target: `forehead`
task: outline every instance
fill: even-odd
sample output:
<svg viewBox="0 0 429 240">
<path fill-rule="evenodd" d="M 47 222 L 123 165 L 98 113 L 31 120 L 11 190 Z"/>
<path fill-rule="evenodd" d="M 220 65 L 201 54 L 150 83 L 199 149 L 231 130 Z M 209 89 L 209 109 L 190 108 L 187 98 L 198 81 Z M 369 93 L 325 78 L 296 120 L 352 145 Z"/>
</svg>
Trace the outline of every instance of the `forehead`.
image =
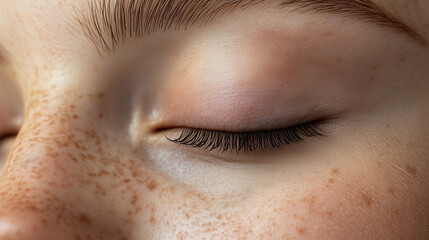
<svg viewBox="0 0 429 240">
<path fill-rule="evenodd" d="M 22 0 L 20 1 L 0 1 L 0 44 L 4 46 L 12 54 L 14 58 L 21 59 L 30 56 L 37 56 L 38 59 L 43 60 L 54 57 L 57 59 L 72 54 L 80 54 L 79 48 L 83 50 L 88 40 L 84 36 L 84 31 L 76 18 L 77 14 L 88 11 L 88 3 L 100 2 L 105 0 L 96 0 L 92 1 L 86 0 L 50 0 L 42 1 Z M 405 0 L 374 0 L 375 3 L 389 11 L 413 27 L 425 31 L 429 31 L 427 25 L 429 22 L 429 2 L 424 0 L 417 0 L 413 1 Z M 76 50 L 71 53 L 70 49 Z"/>
<path fill-rule="evenodd" d="M 61 28 L 66 28 L 70 32 L 73 28 L 77 28 L 77 23 L 75 20 L 76 12 L 88 11 L 88 3 L 94 5 L 98 2 L 115 2 L 115 0 L 96 0 L 92 1 L 88 0 L 53 0 L 39 1 L 23 0 L 18 2 L 4 1 L 0 1 L 0 17 L 2 21 L 0 21 L 0 28 L 7 31 L 8 36 L 14 32 L 18 33 L 20 29 L 25 31 L 26 35 L 41 33 L 47 40 L 50 35 L 59 36 L 62 32 Z M 399 16 L 402 19 L 410 21 L 414 24 L 419 24 L 419 22 L 426 21 L 426 17 L 429 10 L 429 2 L 422 0 L 409 1 L 407 0 L 373 0 L 375 3 Z M 163 2 L 169 0 L 155 0 L 155 2 Z M 277 0 L 265 0 L 269 3 Z M 4 37 L 5 34 L 0 33 L 0 37 Z M 148 1 L 143 0 L 138 2 L 144 3 Z M 193 0 L 189 0 L 191 3 Z M 361 0 L 355 0 L 358 2 Z"/>
</svg>

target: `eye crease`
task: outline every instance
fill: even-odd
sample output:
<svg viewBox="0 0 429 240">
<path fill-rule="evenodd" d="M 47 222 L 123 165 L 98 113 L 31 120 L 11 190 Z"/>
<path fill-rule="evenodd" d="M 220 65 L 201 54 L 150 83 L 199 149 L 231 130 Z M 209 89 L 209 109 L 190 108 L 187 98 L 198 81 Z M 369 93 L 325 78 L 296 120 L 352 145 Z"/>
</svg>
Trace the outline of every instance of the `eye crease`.
<svg viewBox="0 0 429 240">
<path fill-rule="evenodd" d="M 200 148 L 211 151 L 217 150 L 220 152 L 225 152 L 229 151 L 238 153 L 241 152 L 246 152 L 261 151 L 271 149 L 278 149 L 286 145 L 302 143 L 306 138 L 324 136 L 320 131 L 316 122 L 310 122 L 291 127 L 265 131 L 243 132 L 232 132 L 212 130 L 185 128 L 179 137 L 175 139 L 166 138 L 171 142 L 194 148 Z"/>
</svg>

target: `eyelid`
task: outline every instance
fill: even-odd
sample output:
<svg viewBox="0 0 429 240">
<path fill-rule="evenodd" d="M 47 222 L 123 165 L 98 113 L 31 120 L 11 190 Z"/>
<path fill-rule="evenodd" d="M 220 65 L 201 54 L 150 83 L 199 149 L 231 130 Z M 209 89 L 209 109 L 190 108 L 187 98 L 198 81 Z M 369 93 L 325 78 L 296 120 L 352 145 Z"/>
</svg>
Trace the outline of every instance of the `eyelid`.
<svg viewBox="0 0 429 240">
<path fill-rule="evenodd" d="M 246 132 L 230 132 L 222 131 L 187 128 L 184 129 L 179 137 L 175 139 L 166 138 L 171 142 L 194 148 L 200 148 L 211 151 L 217 150 L 220 152 L 232 151 L 239 152 L 250 152 L 260 150 L 275 149 L 287 145 L 295 143 L 296 144 L 304 141 L 304 139 L 309 137 L 326 136 L 319 132 L 317 123 L 311 122 L 285 128 L 266 131 Z"/>
</svg>

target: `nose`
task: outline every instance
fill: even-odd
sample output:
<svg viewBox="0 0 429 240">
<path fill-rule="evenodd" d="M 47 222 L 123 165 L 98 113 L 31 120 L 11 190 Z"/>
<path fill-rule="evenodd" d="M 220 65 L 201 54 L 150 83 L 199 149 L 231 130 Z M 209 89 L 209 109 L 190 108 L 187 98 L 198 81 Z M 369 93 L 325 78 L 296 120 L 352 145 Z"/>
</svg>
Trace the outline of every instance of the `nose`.
<svg viewBox="0 0 429 240">
<path fill-rule="evenodd" d="M 72 240 L 77 238 L 71 238 L 72 234 L 63 232 L 66 229 L 61 229 L 54 225 L 48 225 L 48 221 L 41 216 L 42 215 L 27 213 L 23 213 L 19 214 L 15 214 L 14 218 L 8 217 L 0 218 L 0 240 L 13 240 L 17 239 L 24 240 L 42 240 L 59 239 Z M 49 231 L 45 230 L 49 228 Z"/>
<path fill-rule="evenodd" d="M 96 156 L 91 155 L 92 142 L 101 142 L 95 133 L 90 133 L 91 137 L 85 136 L 83 129 L 78 127 L 77 117 L 69 116 L 69 111 L 53 110 L 47 107 L 41 109 L 29 111 L 24 122 L 20 133 L 16 139 L 14 147 L 10 154 L 7 162 L 0 175 L 0 240 L 31 240 L 106 239 L 126 239 L 127 234 L 123 231 L 119 221 L 123 216 L 120 211 L 114 211 L 114 207 L 108 205 L 109 194 L 103 187 L 103 181 L 107 182 L 106 178 L 94 182 L 90 177 L 89 171 L 95 172 L 100 170 L 101 165 L 97 165 Z"/>
<path fill-rule="evenodd" d="M 82 209 L 78 202 L 86 202 L 85 206 L 91 203 L 91 199 L 78 196 L 77 186 L 85 181 L 82 175 L 78 174 L 79 165 L 72 160 L 67 150 L 60 146 L 56 141 L 64 142 L 59 126 L 51 127 L 42 124 L 36 128 L 32 125 L 23 128 L 23 133 L 16 140 L 15 146 L 11 153 L 7 163 L 0 176 L 0 240 L 19 240 L 79 239 L 80 235 L 75 233 L 88 232 L 88 226 L 91 221 L 91 213 Z"/>
</svg>

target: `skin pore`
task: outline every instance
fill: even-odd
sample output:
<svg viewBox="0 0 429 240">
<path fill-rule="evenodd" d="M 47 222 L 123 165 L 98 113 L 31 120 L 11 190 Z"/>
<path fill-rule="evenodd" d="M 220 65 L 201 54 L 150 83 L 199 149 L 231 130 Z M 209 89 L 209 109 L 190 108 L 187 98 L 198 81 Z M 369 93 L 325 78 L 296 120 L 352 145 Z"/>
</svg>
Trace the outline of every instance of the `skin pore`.
<svg viewBox="0 0 429 240">
<path fill-rule="evenodd" d="M 108 52 L 96 42 L 78 20 L 87 5 L 87 0 L 8 1 L 2 0 L 0 4 L 0 39 L 2 58 L 0 68 L 0 165 L 5 164 L 0 175 L 0 240 L 39 239 L 287 239 L 427 239 L 429 220 L 429 136 L 429 68 L 429 46 L 429 2 L 422 0 L 380 0 L 374 2 L 412 28 L 416 34 L 331 12 L 296 11 L 290 6 L 281 9 L 252 7 L 216 18 L 206 24 L 185 29 L 153 31 L 149 37 L 125 38 Z M 239 132 L 249 132 L 285 128 L 321 119 L 317 125 L 324 137 L 305 138 L 301 143 L 253 152 L 210 151 L 176 144 L 166 138 L 175 138 L 186 128 Z"/>
</svg>

